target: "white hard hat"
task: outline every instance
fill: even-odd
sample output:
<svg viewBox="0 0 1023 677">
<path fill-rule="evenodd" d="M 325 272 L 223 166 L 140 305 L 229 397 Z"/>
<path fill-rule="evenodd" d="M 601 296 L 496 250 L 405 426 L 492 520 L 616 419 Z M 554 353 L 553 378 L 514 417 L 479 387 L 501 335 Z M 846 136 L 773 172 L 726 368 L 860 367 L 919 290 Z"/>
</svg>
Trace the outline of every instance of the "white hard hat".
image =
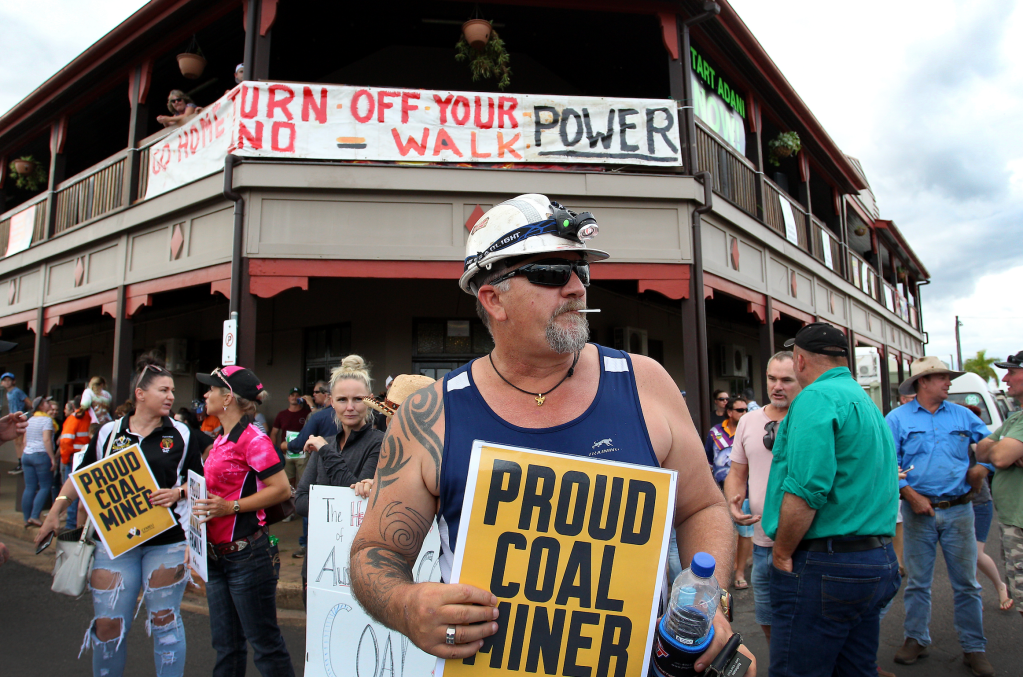
<svg viewBox="0 0 1023 677">
<path fill-rule="evenodd" d="M 472 227 L 466 246 L 465 269 L 458 283 L 463 291 L 475 295 L 476 290 L 469 282 L 483 271 L 490 270 L 493 264 L 506 258 L 528 256 L 548 252 L 578 251 L 585 253 L 589 262 L 609 258 L 608 252 L 587 248 L 585 241 L 595 236 L 600 229 L 590 212 L 575 213 L 539 194 L 525 194 L 499 204 L 487 211 Z"/>
</svg>

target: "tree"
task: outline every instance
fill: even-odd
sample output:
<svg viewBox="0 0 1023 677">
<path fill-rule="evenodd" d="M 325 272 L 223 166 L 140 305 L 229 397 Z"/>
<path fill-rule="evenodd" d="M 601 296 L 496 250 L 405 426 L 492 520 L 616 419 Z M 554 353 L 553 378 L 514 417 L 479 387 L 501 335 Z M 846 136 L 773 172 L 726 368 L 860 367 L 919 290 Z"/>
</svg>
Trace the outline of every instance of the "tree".
<svg viewBox="0 0 1023 677">
<path fill-rule="evenodd" d="M 975 357 L 967 359 L 963 366 L 964 370 L 978 375 L 987 382 L 992 381 L 998 382 L 997 375 L 992 368 L 997 359 L 993 357 L 989 358 L 986 355 L 986 349 L 978 351 Z"/>
</svg>

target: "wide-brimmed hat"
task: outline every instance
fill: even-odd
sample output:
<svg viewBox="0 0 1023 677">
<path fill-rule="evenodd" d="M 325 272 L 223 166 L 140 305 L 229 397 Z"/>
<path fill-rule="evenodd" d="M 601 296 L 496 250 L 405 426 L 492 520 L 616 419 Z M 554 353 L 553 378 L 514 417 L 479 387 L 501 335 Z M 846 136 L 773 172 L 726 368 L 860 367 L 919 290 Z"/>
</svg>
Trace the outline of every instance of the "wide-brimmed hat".
<svg viewBox="0 0 1023 677">
<path fill-rule="evenodd" d="M 388 416 L 393 416 L 400 405 L 413 393 L 435 382 L 435 379 L 428 376 L 417 374 L 402 374 L 395 377 L 385 397 L 374 396 L 364 400 L 368 406 Z"/>
<path fill-rule="evenodd" d="M 910 369 L 911 376 L 902 383 L 899 387 L 899 393 L 902 395 L 913 395 L 915 392 L 912 385 L 921 377 L 939 374 L 947 374 L 953 379 L 963 375 L 966 372 L 950 370 L 939 358 L 932 356 L 926 356 L 924 357 L 915 359 L 912 363 Z"/>
<path fill-rule="evenodd" d="M 1005 362 L 998 362 L 994 363 L 994 366 L 1005 369 L 1019 368 L 1023 368 L 1023 351 L 1020 351 L 1014 355 L 1009 356 Z"/>
</svg>

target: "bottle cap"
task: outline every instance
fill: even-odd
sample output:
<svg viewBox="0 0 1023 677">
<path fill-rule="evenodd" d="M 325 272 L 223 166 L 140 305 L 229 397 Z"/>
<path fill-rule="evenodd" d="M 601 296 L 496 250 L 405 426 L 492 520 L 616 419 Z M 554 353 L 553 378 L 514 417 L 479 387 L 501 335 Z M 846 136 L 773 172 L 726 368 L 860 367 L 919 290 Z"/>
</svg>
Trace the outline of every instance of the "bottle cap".
<svg viewBox="0 0 1023 677">
<path fill-rule="evenodd" d="M 702 578 L 709 578 L 713 576 L 715 570 L 716 564 L 714 557 L 708 553 L 702 552 L 698 552 L 693 557 L 691 565 L 691 570 L 693 574 Z"/>
</svg>

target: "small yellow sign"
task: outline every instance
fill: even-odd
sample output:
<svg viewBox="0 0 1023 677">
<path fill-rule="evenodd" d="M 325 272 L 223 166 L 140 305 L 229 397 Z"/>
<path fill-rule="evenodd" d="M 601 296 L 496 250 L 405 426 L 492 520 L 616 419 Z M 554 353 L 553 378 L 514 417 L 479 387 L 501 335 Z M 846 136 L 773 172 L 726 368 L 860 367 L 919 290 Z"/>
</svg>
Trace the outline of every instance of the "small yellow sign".
<svg viewBox="0 0 1023 677">
<path fill-rule="evenodd" d="M 177 522 L 171 510 L 151 505 L 148 495 L 160 488 L 138 444 L 125 448 L 71 474 L 78 493 L 110 557 L 115 558 L 173 527 Z"/>
<path fill-rule="evenodd" d="M 676 476 L 675 471 L 492 445 L 477 440 L 471 458 L 452 575 L 453 582 L 470 584 L 493 593 L 498 599 L 499 629 L 473 658 L 442 661 L 441 671 L 444 676 L 539 674 L 639 677 L 647 674 L 674 507 Z"/>
</svg>

